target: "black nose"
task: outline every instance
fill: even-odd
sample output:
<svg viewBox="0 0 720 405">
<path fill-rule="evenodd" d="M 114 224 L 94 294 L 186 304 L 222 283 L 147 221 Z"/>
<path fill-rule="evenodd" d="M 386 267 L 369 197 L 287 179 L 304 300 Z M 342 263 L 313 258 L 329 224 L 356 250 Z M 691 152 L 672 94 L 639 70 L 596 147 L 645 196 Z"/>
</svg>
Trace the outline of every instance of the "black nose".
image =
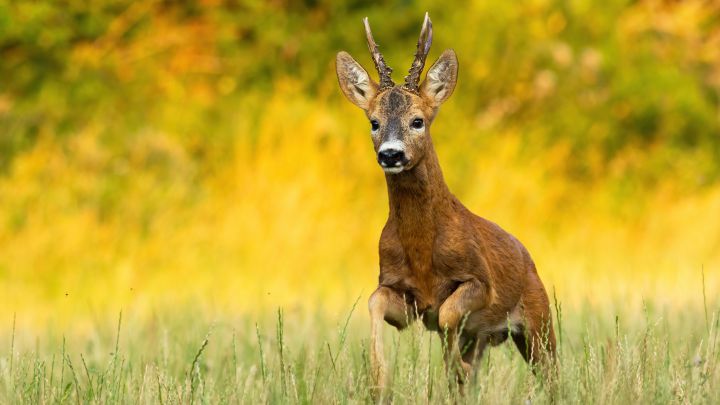
<svg viewBox="0 0 720 405">
<path fill-rule="evenodd" d="M 395 167 L 399 166 L 403 164 L 405 160 L 405 155 L 404 151 L 396 149 L 383 149 L 378 154 L 378 162 L 384 167 Z"/>
</svg>

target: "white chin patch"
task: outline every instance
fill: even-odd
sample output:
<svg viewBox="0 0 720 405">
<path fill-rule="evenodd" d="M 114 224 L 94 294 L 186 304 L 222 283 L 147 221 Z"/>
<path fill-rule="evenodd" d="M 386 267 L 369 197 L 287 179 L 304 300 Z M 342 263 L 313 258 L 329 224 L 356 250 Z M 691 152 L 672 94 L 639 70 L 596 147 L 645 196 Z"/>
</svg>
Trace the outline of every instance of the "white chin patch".
<svg viewBox="0 0 720 405">
<path fill-rule="evenodd" d="M 383 167 L 384 172 L 387 173 L 391 174 L 395 174 L 399 173 L 403 171 L 404 167 L 400 166 L 398 167 Z"/>
</svg>

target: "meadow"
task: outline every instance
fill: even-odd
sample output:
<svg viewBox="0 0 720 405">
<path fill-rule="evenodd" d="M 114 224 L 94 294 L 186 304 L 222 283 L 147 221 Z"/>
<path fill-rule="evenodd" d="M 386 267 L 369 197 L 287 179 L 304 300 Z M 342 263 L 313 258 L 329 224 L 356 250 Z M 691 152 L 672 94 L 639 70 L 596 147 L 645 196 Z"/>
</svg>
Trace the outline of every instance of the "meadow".
<svg viewBox="0 0 720 405">
<path fill-rule="evenodd" d="M 98 3 L 0 2 L 0 403 L 370 403 L 367 366 L 367 298 L 377 284 L 377 241 L 388 212 L 384 179 L 373 155 L 366 117 L 343 98 L 335 79 L 334 54 L 343 49 L 371 69 L 360 20 L 366 16 L 397 81 L 410 63 L 423 12 L 430 11 L 436 36 L 429 60 L 452 46 L 461 61 L 458 86 L 431 129 L 447 184 L 466 206 L 516 235 L 527 246 L 552 297 L 556 327 L 562 331 L 557 399 L 563 403 L 712 403 L 720 397 L 718 333 L 720 278 L 720 6 L 708 1 L 572 1 L 470 2 L 461 6 L 436 2 L 236 1 L 165 2 L 114 0 Z M 393 372 L 392 400 L 399 403 L 422 402 L 546 403 L 552 399 L 545 383 L 529 371 L 510 344 L 491 349 L 462 397 L 446 383 L 437 335 L 415 330 L 384 333 Z"/>
<path fill-rule="evenodd" d="M 715 311 L 709 319 L 696 311 L 667 312 L 645 306 L 641 315 L 611 315 L 590 309 L 568 316 L 556 302 L 559 337 L 558 375 L 556 384 L 550 384 L 543 374 L 533 374 L 510 343 L 490 349 L 476 365 L 474 374 L 461 391 L 446 375 L 441 352 L 442 338 L 415 326 L 401 333 L 386 333 L 392 383 L 381 399 L 373 396 L 368 360 L 367 328 L 353 316 L 353 308 L 332 324 L 326 315 L 307 316 L 278 311 L 274 321 L 255 323 L 249 318 L 216 318 L 211 322 L 207 312 L 160 315 L 145 323 L 119 314 L 115 328 L 104 320 L 93 327 L 93 337 L 77 341 L 50 331 L 30 344 L 25 333 L 15 336 L 26 343 L 16 346 L 14 340 L 0 358 L 0 397 L 4 403 L 113 403 L 142 404 L 235 403 L 372 403 L 382 399 L 396 403 L 483 403 L 502 404 L 533 403 L 670 403 L 715 404 L 720 393 L 719 350 L 720 324 Z"/>
</svg>

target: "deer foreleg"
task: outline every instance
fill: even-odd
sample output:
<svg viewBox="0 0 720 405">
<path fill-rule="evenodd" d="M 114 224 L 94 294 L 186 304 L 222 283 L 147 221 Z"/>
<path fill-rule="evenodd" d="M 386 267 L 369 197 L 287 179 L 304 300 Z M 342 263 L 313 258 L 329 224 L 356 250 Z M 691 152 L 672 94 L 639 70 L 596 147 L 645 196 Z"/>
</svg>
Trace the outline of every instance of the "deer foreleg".
<svg viewBox="0 0 720 405">
<path fill-rule="evenodd" d="M 469 314 L 485 307 L 487 303 L 489 294 L 486 285 L 477 280 L 470 280 L 461 284 L 440 306 L 438 318 L 439 327 L 445 341 L 444 350 L 444 357 L 447 370 L 450 372 L 456 367 L 458 382 L 464 383 L 471 370 L 470 364 L 464 360 L 458 342 L 458 337 L 462 332 L 463 324 Z M 469 360 L 470 355 L 464 357 Z"/>
<path fill-rule="evenodd" d="M 382 333 L 383 323 L 387 322 L 399 329 L 406 327 L 415 317 L 415 311 L 406 302 L 403 296 L 397 292 L 385 286 L 379 286 L 370 297 L 368 304 L 371 322 L 371 335 L 370 350 L 371 372 L 377 388 L 382 391 L 386 387 L 387 381 L 387 370 L 384 357 Z"/>
</svg>

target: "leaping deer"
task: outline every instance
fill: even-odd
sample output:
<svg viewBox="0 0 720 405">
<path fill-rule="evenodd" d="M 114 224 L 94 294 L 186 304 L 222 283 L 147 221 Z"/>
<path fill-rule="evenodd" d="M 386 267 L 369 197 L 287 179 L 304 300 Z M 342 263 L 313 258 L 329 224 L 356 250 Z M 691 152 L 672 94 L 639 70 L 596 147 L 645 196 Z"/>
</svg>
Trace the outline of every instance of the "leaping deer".
<svg viewBox="0 0 720 405">
<path fill-rule="evenodd" d="M 373 38 L 367 18 L 364 22 L 368 46 L 380 79 L 377 84 L 347 52 L 338 52 L 336 60 L 337 75 L 342 92 L 354 104 L 364 110 L 370 122 L 372 139 L 378 163 L 385 172 L 389 201 L 389 216 L 380 236 L 379 249 L 380 266 L 379 285 L 370 297 L 368 303 L 371 320 L 371 363 L 373 379 L 381 390 L 387 383 L 381 330 L 385 321 L 400 330 L 419 317 L 428 329 L 446 334 L 447 343 L 444 347 L 444 358 L 449 371 L 452 364 L 459 364 L 457 377 L 461 384 L 470 372 L 472 362 L 481 356 L 486 346 L 499 344 L 510 336 L 526 361 L 532 365 L 555 358 L 555 339 L 547 294 L 528 251 L 517 239 L 494 223 L 473 214 L 447 188 L 430 135 L 430 127 L 441 104 L 453 94 L 458 72 L 458 62 L 454 50 L 445 50 L 428 71 L 421 85 L 419 81 L 432 40 L 432 24 L 426 12 L 413 63 L 403 85 L 396 85 L 391 78 L 392 69 L 386 64 Z"/>
</svg>

